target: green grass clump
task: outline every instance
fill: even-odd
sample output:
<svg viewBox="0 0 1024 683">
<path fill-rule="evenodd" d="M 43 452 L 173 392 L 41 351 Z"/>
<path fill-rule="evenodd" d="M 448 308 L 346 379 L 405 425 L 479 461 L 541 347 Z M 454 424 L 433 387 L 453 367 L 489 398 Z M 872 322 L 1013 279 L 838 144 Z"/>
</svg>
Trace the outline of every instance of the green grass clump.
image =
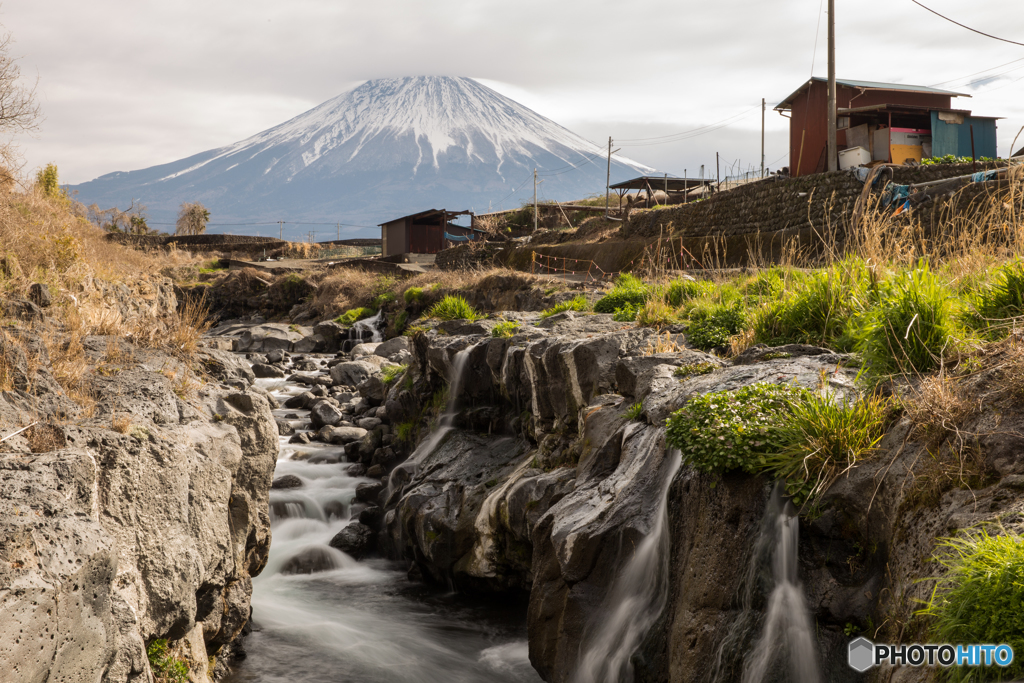
<svg viewBox="0 0 1024 683">
<path fill-rule="evenodd" d="M 408 364 L 401 365 L 397 365 L 387 366 L 382 369 L 382 379 L 385 385 L 390 385 L 405 373 L 408 369 Z"/>
<path fill-rule="evenodd" d="M 635 318 L 638 325 L 646 327 L 664 327 L 672 324 L 677 321 L 677 317 L 672 307 L 664 301 L 663 297 L 652 297 L 638 309 Z"/>
<path fill-rule="evenodd" d="M 502 321 L 493 327 L 491 334 L 493 338 L 509 338 L 515 335 L 521 327 L 520 323 L 516 321 Z"/>
<path fill-rule="evenodd" d="M 478 312 L 469 305 L 463 297 L 456 295 L 446 295 L 443 299 L 430 308 L 428 312 L 428 316 L 444 320 L 457 320 L 462 319 L 474 321 L 482 317 Z"/>
<path fill-rule="evenodd" d="M 147 647 L 147 655 L 152 672 L 157 683 L 189 683 L 189 670 L 186 662 L 170 654 L 167 639 L 158 639 L 151 642 Z"/>
<path fill-rule="evenodd" d="M 422 303 L 424 298 L 423 288 L 419 287 L 410 287 L 403 292 L 403 297 L 406 304 L 410 305 L 415 304 Z"/>
<path fill-rule="evenodd" d="M 589 308 L 589 303 L 584 295 L 580 294 L 573 298 L 556 304 L 550 308 L 544 310 L 540 315 L 540 319 L 545 319 L 561 312 L 568 311 L 587 311 Z"/>
<path fill-rule="evenodd" d="M 666 439 L 669 444 L 679 449 L 684 462 L 700 471 L 708 473 L 721 473 L 733 470 L 755 473 L 761 471 L 772 448 L 770 435 L 788 409 L 790 399 L 802 396 L 806 390 L 788 385 L 760 383 L 732 391 L 713 392 L 691 398 L 685 406 L 671 415 L 666 422 Z"/>
<path fill-rule="evenodd" d="M 387 305 L 396 301 L 396 297 L 394 293 L 390 292 L 384 292 L 377 295 L 371 300 L 371 308 L 378 310 L 386 306 Z"/>
<path fill-rule="evenodd" d="M 674 376 L 683 379 L 690 377 L 709 374 L 715 371 L 719 367 L 715 363 L 707 361 L 708 362 L 699 362 L 691 363 L 677 367 L 673 373 Z"/>
<path fill-rule="evenodd" d="M 335 319 L 335 322 L 345 325 L 351 325 L 358 321 L 375 315 L 375 310 L 367 307 L 358 307 L 360 308 L 350 309 Z"/>
<path fill-rule="evenodd" d="M 199 268 L 199 272 L 205 274 L 223 271 L 228 269 L 228 265 L 218 259 L 214 259 L 207 263 L 202 267 Z"/>
<path fill-rule="evenodd" d="M 760 272 L 744 286 L 744 290 L 748 295 L 771 298 L 775 298 L 781 296 L 785 289 L 785 283 L 784 272 L 779 268 L 773 267 Z"/>
<path fill-rule="evenodd" d="M 1009 332 L 1008 319 L 1024 315 L 1024 263 L 1018 260 L 998 268 L 995 272 L 990 283 L 979 290 L 973 303 L 973 311 L 965 317 L 969 325 L 993 339 L 1005 337 Z"/>
<path fill-rule="evenodd" d="M 636 309 L 643 305 L 651 295 L 651 289 L 638 278 L 627 273 L 623 273 L 618 276 L 615 285 L 611 291 L 595 303 L 594 308 L 595 313 L 614 313 L 629 306 Z"/>
<path fill-rule="evenodd" d="M 868 281 L 866 265 L 857 259 L 849 259 L 829 268 L 825 268 L 795 282 L 790 294 L 767 304 L 754 319 L 755 342 L 773 345 L 800 343 L 827 346 L 848 350 L 851 343 L 847 334 L 849 322 L 862 308 Z"/>
<path fill-rule="evenodd" d="M 933 642 L 971 644 L 978 643 L 1009 644 L 1016 654 L 1011 666 L 951 667 L 940 670 L 943 680 L 962 682 L 1009 680 L 1020 680 L 1024 675 L 1024 592 L 1024 538 L 1015 534 L 991 535 L 983 528 L 972 533 L 956 538 L 941 539 L 938 545 L 945 552 L 935 560 L 946 569 L 945 576 L 939 579 L 925 608 L 917 613 L 934 618 L 929 634 Z"/>
<path fill-rule="evenodd" d="M 740 332 L 746 327 L 747 319 L 745 311 L 737 304 L 731 304 L 711 303 L 711 304 L 694 308 L 690 311 L 686 332 L 686 339 L 692 346 L 704 350 L 728 346 L 730 337 Z"/>
<path fill-rule="evenodd" d="M 693 280 L 680 278 L 672 281 L 667 287 L 664 298 L 665 302 L 674 307 L 680 307 L 685 301 L 711 295 L 715 289 L 714 284 L 708 281 L 700 280 Z"/>
<path fill-rule="evenodd" d="M 773 432 L 772 440 L 778 450 L 767 458 L 765 465 L 776 477 L 787 481 L 787 492 L 797 504 L 815 498 L 823 492 L 842 474 L 872 453 L 884 433 L 889 409 L 887 401 L 878 397 L 868 397 L 848 405 L 833 397 L 811 392 L 805 392 L 790 400 L 785 418 Z"/>
<path fill-rule="evenodd" d="M 640 401 L 632 405 L 626 410 L 625 415 L 629 420 L 638 420 L 641 416 L 643 412 L 643 405 Z"/>
<path fill-rule="evenodd" d="M 414 418 L 397 425 L 396 431 L 396 435 L 399 441 L 408 444 L 412 444 L 418 434 L 418 423 Z"/>
<path fill-rule="evenodd" d="M 964 332 L 958 323 L 960 303 L 947 287 L 940 282 L 926 264 L 898 274 L 879 288 L 876 301 L 862 317 L 860 327 L 854 331 L 858 349 L 863 355 L 867 367 L 875 376 L 885 376 L 900 373 L 922 373 L 938 368 L 941 357 L 952 355 Z"/>
<path fill-rule="evenodd" d="M 396 333 L 402 333 L 408 323 L 409 313 L 405 310 L 400 310 L 394 319 L 394 329 Z"/>
<path fill-rule="evenodd" d="M 631 303 L 625 303 L 622 307 L 614 309 L 613 316 L 613 320 L 620 322 L 634 322 L 636 319 L 640 309 L 640 307 Z"/>
</svg>

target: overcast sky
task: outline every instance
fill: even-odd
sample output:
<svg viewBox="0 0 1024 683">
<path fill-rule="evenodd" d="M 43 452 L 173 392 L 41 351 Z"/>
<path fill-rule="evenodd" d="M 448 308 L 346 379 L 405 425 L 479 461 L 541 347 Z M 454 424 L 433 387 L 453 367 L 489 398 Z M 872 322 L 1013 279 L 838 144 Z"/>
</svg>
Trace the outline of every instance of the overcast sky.
<svg viewBox="0 0 1024 683">
<path fill-rule="evenodd" d="M 30 170 L 55 161 L 64 183 L 79 183 L 112 171 L 141 169 L 235 142 L 288 119 L 370 78 L 407 75 L 464 75 L 476 79 L 598 143 L 668 135 L 726 121 L 727 125 L 679 142 L 641 146 L 621 144 L 623 154 L 669 173 L 694 175 L 703 163 L 713 175 L 716 150 L 726 163 L 759 164 L 760 98 L 768 99 L 766 161 L 772 169 L 786 164 L 787 122 L 770 108 L 813 74 L 826 75 L 826 0 L 718 0 L 714 2 L 583 1 L 327 0 L 167 1 L 131 0 L 21 0 L 0 5 L 0 22 L 12 35 L 24 78 L 35 82 L 44 118 L 37 136 L 18 138 Z M 935 85 L 973 94 L 973 99 L 954 101 L 978 114 L 1007 117 L 999 123 L 999 153 L 1005 156 L 1024 119 L 1024 47 L 998 42 L 948 23 L 907 0 L 837 0 L 837 71 L 841 78 Z M 1024 42 L 1024 15 L 1017 0 L 923 0 L 925 4 L 957 21 L 1010 40 Z"/>
</svg>

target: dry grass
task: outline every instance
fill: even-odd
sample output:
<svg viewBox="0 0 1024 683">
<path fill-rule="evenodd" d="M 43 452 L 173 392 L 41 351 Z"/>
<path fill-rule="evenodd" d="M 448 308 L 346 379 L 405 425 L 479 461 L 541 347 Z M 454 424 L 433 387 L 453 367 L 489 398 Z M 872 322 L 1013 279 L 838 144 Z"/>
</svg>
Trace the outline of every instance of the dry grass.
<svg viewBox="0 0 1024 683">
<path fill-rule="evenodd" d="M 24 434 L 32 453 L 46 453 L 58 450 L 66 445 L 66 441 L 63 429 L 57 424 L 48 420 L 39 422 L 31 427 Z"/>
<path fill-rule="evenodd" d="M 915 433 L 926 438 L 934 448 L 951 437 L 955 442 L 955 448 L 960 451 L 967 442 L 967 436 L 962 431 L 967 423 L 981 411 L 981 400 L 965 387 L 961 381 L 947 376 L 943 371 L 939 374 L 922 378 L 903 401 L 907 416 L 914 425 Z"/>
<path fill-rule="evenodd" d="M 670 332 L 666 331 L 663 335 L 656 335 L 653 340 L 649 341 L 647 346 L 642 353 L 647 356 L 663 353 L 673 353 L 685 350 L 685 346 L 674 341 Z"/>
<path fill-rule="evenodd" d="M 126 414 L 119 416 L 115 413 L 111 417 L 111 429 L 121 434 L 126 434 L 130 432 L 132 425 L 131 416 Z"/>
</svg>

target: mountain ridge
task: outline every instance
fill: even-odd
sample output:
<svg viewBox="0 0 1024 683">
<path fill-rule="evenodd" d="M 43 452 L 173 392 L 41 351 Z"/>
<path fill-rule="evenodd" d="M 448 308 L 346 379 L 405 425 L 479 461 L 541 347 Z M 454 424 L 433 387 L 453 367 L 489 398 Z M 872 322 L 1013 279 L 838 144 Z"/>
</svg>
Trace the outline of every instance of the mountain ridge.
<svg viewBox="0 0 1024 683">
<path fill-rule="evenodd" d="M 152 222 L 172 222 L 179 204 L 186 201 L 201 201 L 211 210 L 211 231 L 219 231 L 217 223 L 265 221 L 268 227 L 276 221 L 359 225 L 346 231 L 347 236 L 367 235 L 382 221 L 430 207 L 484 210 L 503 200 L 506 208 L 520 205 L 516 190 L 529 182 L 535 167 L 544 181 L 541 194 L 560 201 L 604 191 L 606 152 L 595 144 L 522 105 L 467 77 L 420 76 L 370 80 L 282 123 L 237 142 L 167 163 L 134 171 L 116 171 L 73 187 L 84 204 L 127 206 L 132 198 L 147 204 Z M 652 171 L 648 167 L 623 157 L 612 156 L 612 180 Z"/>
</svg>

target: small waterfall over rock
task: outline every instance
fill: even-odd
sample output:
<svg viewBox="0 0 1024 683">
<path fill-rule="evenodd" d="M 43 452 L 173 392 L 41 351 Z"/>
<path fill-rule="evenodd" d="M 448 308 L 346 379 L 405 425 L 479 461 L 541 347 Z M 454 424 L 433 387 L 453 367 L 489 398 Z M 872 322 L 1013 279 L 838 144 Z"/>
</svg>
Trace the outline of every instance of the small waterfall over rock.
<svg viewBox="0 0 1024 683">
<path fill-rule="evenodd" d="M 632 683 L 634 676 L 634 668 L 631 660 L 648 631 L 661 614 L 667 602 L 670 535 L 668 521 L 668 492 L 682 461 L 679 452 L 674 449 L 664 459 L 664 476 L 661 486 L 660 501 L 649 531 L 617 578 L 598 617 L 601 622 L 587 640 L 571 683 Z"/>
<path fill-rule="evenodd" d="M 340 350 L 343 352 L 350 352 L 357 344 L 368 342 L 374 343 L 383 341 L 383 336 L 381 330 L 385 326 L 385 321 L 383 315 L 383 308 L 374 315 L 368 318 L 356 321 L 349 330 L 347 338 L 342 344 Z"/>
<path fill-rule="evenodd" d="M 390 501 L 391 495 L 415 473 L 420 462 L 435 449 L 453 428 L 457 413 L 458 397 L 461 391 L 467 364 L 473 350 L 482 342 L 477 341 L 456 353 L 451 363 L 447 404 L 445 410 L 434 430 L 418 446 L 405 462 L 394 469 L 389 476 L 388 481 L 386 500 Z"/>
<path fill-rule="evenodd" d="M 773 583 L 757 638 L 752 650 L 743 660 L 742 683 L 763 683 L 778 679 L 784 667 L 788 668 L 790 680 L 806 683 L 820 683 L 821 679 L 817 659 L 817 651 L 813 628 L 798 576 L 798 542 L 799 520 L 796 509 L 784 495 L 784 485 L 780 482 L 775 485 L 765 513 L 760 534 L 752 556 L 743 598 L 743 611 L 724 640 L 720 649 L 715 674 L 711 680 L 723 681 L 729 678 L 723 671 L 723 656 L 737 650 L 742 651 L 749 648 L 747 641 L 753 634 L 756 623 L 752 602 L 760 573 L 770 553 Z"/>
</svg>

